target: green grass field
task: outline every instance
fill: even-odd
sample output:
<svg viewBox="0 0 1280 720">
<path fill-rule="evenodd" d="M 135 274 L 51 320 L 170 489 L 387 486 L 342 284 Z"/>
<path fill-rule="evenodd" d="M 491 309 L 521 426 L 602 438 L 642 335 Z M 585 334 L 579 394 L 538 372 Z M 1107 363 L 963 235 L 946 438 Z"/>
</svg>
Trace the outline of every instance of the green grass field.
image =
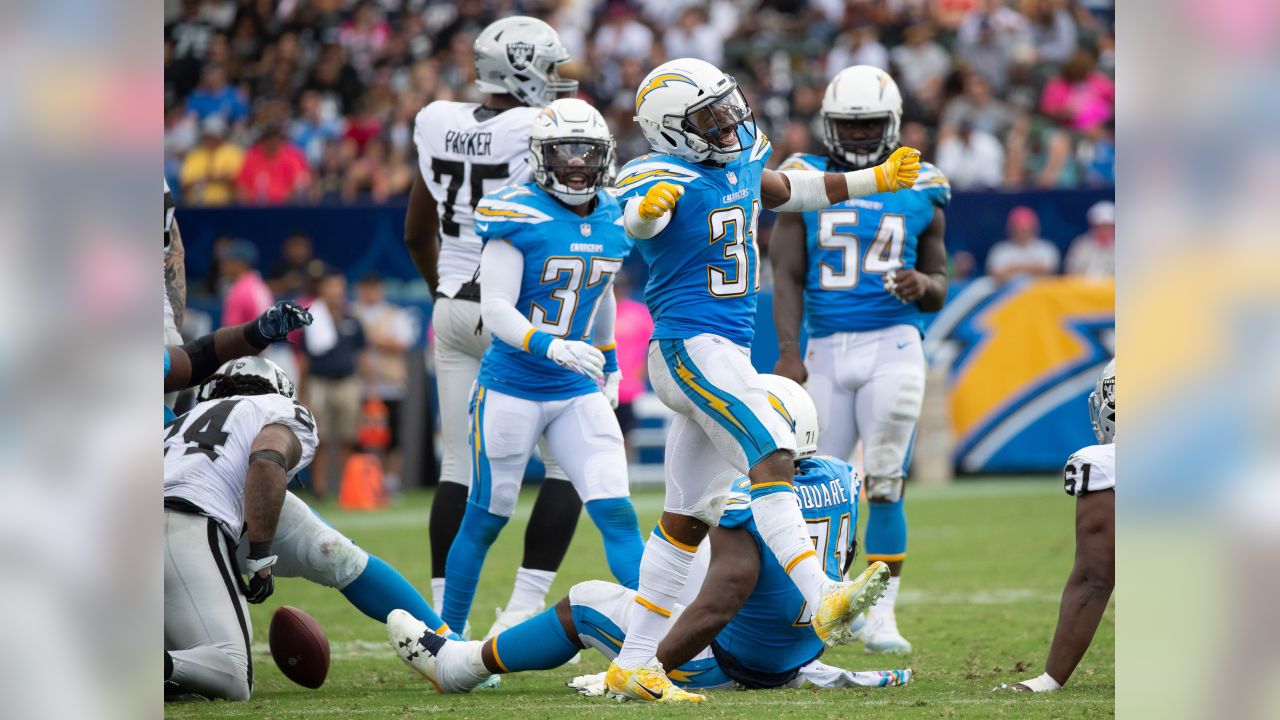
<svg viewBox="0 0 1280 720">
<path fill-rule="evenodd" d="M 165 706 L 170 718 L 414 718 L 441 712 L 455 717 L 512 720 L 604 716 L 773 717 L 797 711 L 807 718 L 1069 718 L 1114 716 L 1114 606 L 1108 610 L 1091 649 L 1065 691 L 1049 695 L 991 694 L 993 686 L 1040 673 L 1056 620 L 1059 596 L 1071 563 L 1073 548 L 1073 504 L 1055 480 L 1047 478 L 965 481 L 946 488 L 911 488 L 909 496 L 910 548 L 898 610 L 899 625 L 916 650 L 908 659 L 865 655 L 859 645 L 831 649 L 822 658 L 829 663 L 860 670 L 913 667 L 917 675 L 909 687 L 831 691 L 812 689 L 713 693 L 706 705 L 687 707 L 657 707 L 578 696 L 562 684 L 573 675 L 606 669 L 602 656 L 585 653 L 581 666 L 504 677 L 501 689 L 456 696 L 439 695 L 397 658 L 387 645 L 384 627 L 353 609 L 338 592 L 299 580 L 278 580 L 275 594 L 263 606 L 253 606 L 255 697 L 247 703 L 176 703 Z M 429 563 L 426 524 L 430 494 L 412 493 L 381 513 L 347 513 L 325 504 L 317 508 L 334 525 L 400 569 L 415 585 L 429 592 Z M 327 683 L 316 692 L 294 685 L 280 674 L 267 652 L 266 637 L 270 613 L 282 603 L 300 607 L 318 617 L 332 642 L 332 663 Z M 479 634 L 492 622 L 492 609 L 506 601 L 514 578 L 533 493 L 526 492 L 515 517 L 489 555 L 472 618 Z M 584 516 L 549 600 L 559 599 L 578 580 L 608 577 L 599 535 Z M 634 496 L 643 528 L 651 528 L 662 506 L 659 490 L 644 490 Z"/>
</svg>

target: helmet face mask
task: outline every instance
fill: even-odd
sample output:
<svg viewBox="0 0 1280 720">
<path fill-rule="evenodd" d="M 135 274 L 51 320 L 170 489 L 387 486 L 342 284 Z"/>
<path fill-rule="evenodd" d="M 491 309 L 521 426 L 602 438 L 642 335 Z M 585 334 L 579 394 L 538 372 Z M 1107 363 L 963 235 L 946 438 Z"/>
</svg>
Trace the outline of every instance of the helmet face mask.
<svg viewBox="0 0 1280 720">
<path fill-rule="evenodd" d="M 1089 396 L 1088 401 L 1091 423 L 1095 436 L 1100 444 L 1107 444 L 1114 443 L 1116 427 L 1115 382 L 1115 360 L 1113 359 L 1105 367 L 1094 389 Z"/>
<path fill-rule="evenodd" d="M 836 75 L 825 91 L 821 109 L 823 141 L 829 157 L 841 164 L 854 169 L 863 169 L 883 162 L 899 145 L 902 113 L 902 99 L 896 84 L 886 72 L 872 66 L 861 65 L 847 68 Z"/>
<path fill-rule="evenodd" d="M 612 181 L 614 169 L 615 144 L 607 125 L 599 112 L 581 100 L 567 98 L 554 101 L 536 117 L 529 141 L 529 158 L 536 184 L 557 199 L 570 206 L 578 206 L 587 202 Z"/>
<path fill-rule="evenodd" d="M 757 135 L 750 108 L 735 80 L 707 62 L 689 57 L 665 62 L 649 73 L 637 90 L 635 119 L 653 150 L 697 163 L 709 161 L 724 165 L 734 161 L 745 151 L 754 147 Z"/>
</svg>

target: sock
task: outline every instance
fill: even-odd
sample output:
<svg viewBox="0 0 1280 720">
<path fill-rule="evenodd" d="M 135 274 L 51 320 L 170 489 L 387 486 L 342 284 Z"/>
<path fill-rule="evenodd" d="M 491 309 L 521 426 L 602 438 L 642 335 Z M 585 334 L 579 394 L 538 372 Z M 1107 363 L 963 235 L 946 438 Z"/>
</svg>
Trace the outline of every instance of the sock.
<svg viewBox="0 0 1280 720">
<path fill-rule="evenodd" d="M 559 569 L 574 535 L 583 504 L 576 490 L 568 480 L 547 478 L 542 483 L 530 515 L 529 523 L 526 529 L 522 567 L 555 573 Z"/>
<path fill-rule="evenodd" d="M 501 633 L 488 641 L 492 644 L 493 655 L 503 673 L 530 670 L 552 669 L 563 665 L 580 650 L 566 634 L 557 614 L 555 607 L 551 607 L 536 616 Z"/>
<path fill-rule="evenodd" d="M 664 636 L 669 625 L 671 612 L 691 570 L 696 547 L 682 544 L 678 545 L 665 533 L 660 521 L 647 541 L 640 565 L 639 588 L 635 600 L 642 610 L 633 613 L 622 648 L 615 661 L 620 667 L 631 668 L 645 663 L 655 656 L 658 644 Z"/>
<path fill-rule="evenodd" d="M 442 610 L 446 586 L 446 581 L 444 577 L 433 577 L 431 580 L 432 596 L 432 608 L 438 616 Z"/>
<path fill-rule="evenodd" d="M 873 605 L 869 611 L 869 615 L 894 615 L 896 600 L 900 584 L 900 577 L 891 577 L 888 582 L 888 587 L 883 596 Z"/>
<path fill-rule="evenodd" d="M 639 529 L 637 514 L 629 498 L 612 498 L 592 501 L 586 504 L 588 514 L 599 529 L 603 539 L 607 561 L 610 570 L 620 584 L 630 589 L 637 589 L 639 584 L 641 560 L 645 550 L 645 543 Z"/>
<path fill-rule="evenodd" d="M 403 609 L 426 624 L 432 631 L 438 633 L 443 623 L 438 615 L 409 581 L 394 568 L 376 556 L 370 554 L 364 571 L 340 591 L 356 608 L 373 619 L 383 622 L 392 610 Z"/>
<path fill-rule="evenodd" d="M 865 533 L 867 557 L 868 561 L 876 561 L 891 562 L 904 560 L 907 548 L 907 525 L 903 501 L 902 497 L 895 503 L 869 503 L 869 515 Z"/>
<path fill-rule="evenodd" d="M 469 488 L 458 483 L 441 481 L 435 493 L 429 519 L 429 533 L 432 561 L 432 577 L 444 579 L 446 573 L 446 560 L 458 531 L 466 510 Z"/>
<path fill-rule="evenodd" d="M 830 580 L 827 576 L 817 555 L 795 495 L 789 486 L 773 486 L 758 494 L 752 489 L 751 510 L 756 527 L 772 552 L 811 607 L 817 607 L 820 601 L 822 589 Z"/>
<path fill-rule="evenodd" d="M 537 610 L 542 606 L 556 575 L 555 571 L 536 570 L 520 567 L 517 572 L 512 594 L 504 610 L 508 612 L 515 610 Z"/>
<path fill-rule="evenodd" d="M 1061 685 L 1046 672 L 1039 676 L 1025 681 L 1021 683 L 1029 688 L 1034 692 L 1049 692 L 1061 689 Z"/>
<path fill-rule="evenodd" d="M 446 565 L 446 592 L 442 616 L 444 621 L 454 628 L 464 628 L 473 602 L 481 570 L 490 547 L 509 518 L 490 513 L 476 504 L 468 504 L 457 536 L 449 553 Z"/>
</svg>

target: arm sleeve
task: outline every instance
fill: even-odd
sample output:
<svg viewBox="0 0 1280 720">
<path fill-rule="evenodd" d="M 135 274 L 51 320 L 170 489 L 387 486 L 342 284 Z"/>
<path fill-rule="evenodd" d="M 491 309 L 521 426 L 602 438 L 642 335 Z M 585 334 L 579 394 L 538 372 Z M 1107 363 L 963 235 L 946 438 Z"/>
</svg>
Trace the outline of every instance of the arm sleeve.
<svg viewBox="0 0 1280 720">
<path fill-rule="evenodd" d="M 510 346 L 534 352 L 531 340 L 539 333 L 532 325 L 516 308 L 520 292 L 520 285 L 524 270 L 524 255 L 509 242 L 492 240 L 485 243 L 480 263 L 481 313 L 484 324 L 492 333 Z"/>
<path fill-rule="evenodd" d="M 668 212 L 656 220 L 651 221 L 642 219 L 638 212 L 639 205 L 644 197 L 633 197 L 626 201 L 624 212 L 624 228 L 628 234 L 637 239 L 648 239 L 654 237 L 667 227 L 675 211 Z"/>
<path fill-rule="evenodd" d="M 618 371 L 617 353 L 615 333 L 617 302 L 611 285 L 605 289 L 605 295 L 601 300 L 593 331 L 593 344 L 601 351 L 605 358 L 604 372 L 608 373 Z"/>
</svg>

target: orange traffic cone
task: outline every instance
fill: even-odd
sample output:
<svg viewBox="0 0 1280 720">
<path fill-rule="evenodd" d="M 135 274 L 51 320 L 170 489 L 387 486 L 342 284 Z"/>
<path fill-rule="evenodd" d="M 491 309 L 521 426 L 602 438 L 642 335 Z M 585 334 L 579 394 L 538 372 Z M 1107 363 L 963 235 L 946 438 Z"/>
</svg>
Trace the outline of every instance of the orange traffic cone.
<svg viewBox="0 0 1280 720">
<path fill-rule="evenodd" d="M 381 461 L 375 454 L 360 453 L 351 455 L 344 469 L 338 500 L 340 508 L 351 510 L 376 510 L 384 508 L 387 502 L 383 486 L 383 473 Z"/>
</svg>

